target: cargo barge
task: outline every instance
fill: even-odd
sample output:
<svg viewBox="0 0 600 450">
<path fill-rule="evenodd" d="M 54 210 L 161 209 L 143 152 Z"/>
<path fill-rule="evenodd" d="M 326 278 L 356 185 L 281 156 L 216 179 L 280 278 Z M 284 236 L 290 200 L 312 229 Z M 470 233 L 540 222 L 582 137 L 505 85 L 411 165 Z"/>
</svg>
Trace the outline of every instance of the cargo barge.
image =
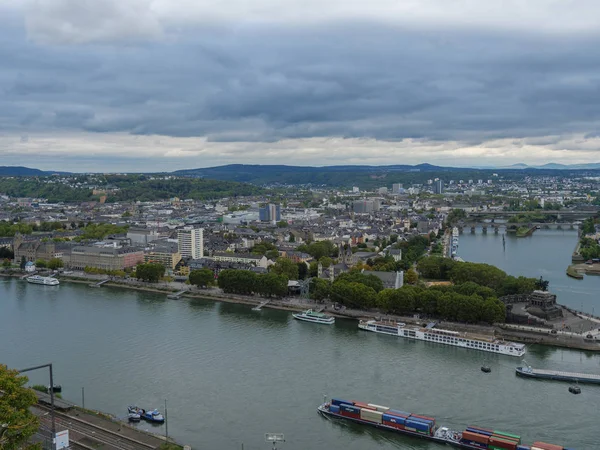
<svg viewBox="0 0 600 450">
<path fill-rule="evenodd" d="M 521 357 L 525 354 L 525 345 L 501 340 L 472 335 L 466 332 L 460 333 L 455 331 L 433 328 L 434 324 L 426 327 L 408 326 L 404 323 L 400 322 L 379 321 L 373 320 L 361 320 L 358 325 L 360 329 L 373 332 L 436 343 L 512 356 Z"/>
<path fill-rule="evenodd" d="M 584 383 L 593 384 L 600 384 L 600 375 L 559 371 L 540 369 L 535 369 L 528 366 L 524 367 L 516 367 L 516 374 L 525 378 L 546 379 L 559 381 Z"/>
<path fill-rule="evenodd" d="M 462 433 L 437 424 L 435 418 L 392 409 L 385 406 L 332 398 L 331 401 L 321 404 L 316 410 L 325 417 L 349 421 L 436 442 L 440 444 L 445 444 L 464 449 L 489 450 L 575 450 L 558 445 L 537 441 L 531 446 L 522 445 L 520 436 L 505 432 L 472 426 L 467 427 Z"/>
</svg>

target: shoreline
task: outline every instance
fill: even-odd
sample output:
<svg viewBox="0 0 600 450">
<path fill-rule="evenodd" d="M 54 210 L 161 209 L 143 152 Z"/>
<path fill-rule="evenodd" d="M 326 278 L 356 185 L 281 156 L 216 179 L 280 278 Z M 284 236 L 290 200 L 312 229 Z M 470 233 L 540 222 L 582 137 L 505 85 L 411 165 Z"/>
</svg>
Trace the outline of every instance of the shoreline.
<svg viewBox="0 0 600 450">
<path fill-rule="evenodd" d="M 272 309 L 293 312 L 299 312 L 324 306 L 326 313 L 337 318 L 360 320 L 362 318 L 374 319 L 379 318 L 394 321 L 403 322 L 414 325 L 423 324 L 427 319 L 389 315 L 376 311 L 351 310 L 335 311 L 330 303 L 320 304 L 313 302 L 308 302 L 303 304 L 293 303 L 279 299 L 257 298 L 232 294 L 222 294 L 209 290 L 203 291 L 199 289 L 195 291 L 191 289 L 182 294 L 179 299 L 197 299 L 234 304 L 240 304 L 255 307 L 267 301 L 269 302 L 262 307 Z M 442 327 L 450 330 L 482 334 L 488 337 L 494 337 L 529 344 L 535 344 L 584 351 L 600 352 L 600 343 L 595 343 L 586 342 L 581 335 L 580 342 L 561 341 L 559 335 L 553 335 L 547 330 L 534 331 L 530 330 L 520 330 L 513 324 L 499 324 L 493 325 L 467 324 L 443 321 Z M 155 287 L 126 283 L 110 280 L 101 286 L 134 290 L 145 292 L 160 293 L 166 296 L 178 292 L 177 288 L 166 286 L 162 289 Z M 93 278 L 88 279 L 61 275 L 59 279 L 64 282 L 93 285 L 104 279 Z M 9 274 L 0 272 L 1 277 L 20 279 L 24 274 L 13 273 Z"/>
</svg>

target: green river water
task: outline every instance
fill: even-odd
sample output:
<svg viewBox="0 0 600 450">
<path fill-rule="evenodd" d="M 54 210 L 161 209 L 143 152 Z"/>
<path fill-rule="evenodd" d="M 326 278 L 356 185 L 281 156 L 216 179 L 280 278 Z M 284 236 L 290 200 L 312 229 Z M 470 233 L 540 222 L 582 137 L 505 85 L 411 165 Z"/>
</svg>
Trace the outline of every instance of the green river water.
<svg viewBox="0 0 600 450">
<path fill-rule="evenodd" d="M 264 432 L 284 432 L 286 440 L 280 449 L 440 449 L 448 447 L 364 427 L 328 421 L 315 412 L 325 395 L 375 403 L 436 417 L 438 422 L 458 429 L 469 424 L 499 429 L 521 435 L 525 443 L 540 440 L 588 450 L 599 448 L 595 435 L 600 387 L 583 386 L 581 396 L 568 393 L 568 384 L 523 380 L 513 374 L 519 359 L 362 332 L 355 321 L 338 319 L 333 327 L 293 321 L 291 313 L 266 309 L 256 313 L 246 306 L 198 300 L 167 300 L 165 295 L 110 288 L 91 289 L 85 284 L 62 283 L 58 288 L 33 285 L 14 279 L 0 279 L 0 362 L 16 369 L 51 362 L 55 365 L 56 382 L 63 384 L 63 397 L 81 403 L 81 387 L 85 387 L 85 406 L 124 416 L 128 404 L 164 410 L 164 399 L 168 400 L 169 434 L 195 449 L 269 449 L 264 440 Z M 506 253 L 496 256 L 516 271 L 519 265 L 534 265 L 539 251 L 556 252 L 551 248 L 545 249 L 544 233 L 568 254 L 543 274 L 551 279 L 551 288 L 559 284 L 558 265 L 563 271 L 575 242 L 572 233 L 544 232 L 522 242 L 512 242 Z M 576 351 L 531 346 L 525 359 L 531 366 L 600 373 L 600 356 Z M 494 255 L 499 253 L 495 236 L 461 235 L 459 254 L 465 259 L 485 261 L 486 244 Z M 593 308 L 599 279 L 584 280 L 572 302 L 585 302 L 586 307 Z M 31 373 L 31 382 L 48 384 L 44 374 Z M 484 358 L 492 366 L 492 374 L 484 374 L 479 370 Z M 561 280 L 561 299 L 570 288 L 570 280 Z M 140 425 L 162 434 L 165 426 Z M 540 248 L 537 252 L 530 248 L 538 240 Z M 527 250 L 521 255 L 517 249 L 522 245 Z"/>
</svg>

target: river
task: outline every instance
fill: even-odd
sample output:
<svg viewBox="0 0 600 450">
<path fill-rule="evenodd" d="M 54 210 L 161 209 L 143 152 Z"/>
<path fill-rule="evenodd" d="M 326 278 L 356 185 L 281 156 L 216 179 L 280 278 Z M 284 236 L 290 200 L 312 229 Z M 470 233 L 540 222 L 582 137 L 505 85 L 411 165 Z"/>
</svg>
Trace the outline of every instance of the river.
<svg viewBox="0 0 600 450">
<path fill-rule="evenodd" d="M 532 236 L 524 238 L 518 238 L 514 235 L 505 235 L 505 249 L 502 244 L 502 233 L 494 234 L 491 229 L 485 235 L 479 227 L 474 234 L 467 231 L 459 236 L 458 255 L 466 261 L 482 262 L 494 265 L 515 276 L 521 275 L 538 278 L 541 276 L 550 282 L 549 290 L 556 294 L 558 302 L 581 311 L 600 315 L 600 304 L 598 296 L 600 289 L 600 276 L 586 275 L 583 280 L 576 280 L 566 275 L 566 269 L 571 263 L 571 256 L 577 242 L 577 232 L 572 230 L 536 230 Z"/>
<path fill-rule="evenodd" d="M 85 387 L 85 406 L 124 416 L 129 403 L 164 409 L 164 399 L 168 400 L 169 435 L 196 449 L 270 449 L 263 439 L 266 432 L 283 432 L 287 441 L 279 448 L 293 450 L 320 449 L 442 449 L 447 447 L 359 426 L 332 422 L 318 416 L 315 409 L 324 394 L 392 406 L 404 410 L 435 416 L 439 423 L 458 428 L 471 424 L 520 433 L 528 444 L 535 439 L 564 444 L 581 450 L 597 448 L 595 411 L 600 400 L 600 387 L 584 386 L 582 395 L 574 396 L 567 391 L 567 384 L 524 380 L 515 376 L 516 358 L 367 333 L 358 330 L 356 321 L 338 319 L 334 327 L 294 321 L 289 312 L 272 310 L 252 311 L 248 306 L 199 300 L 167 300 L 165 295 L 106 287 L 93 290 L 85 285 L 64 282 L 58 287 L 31 285 L 16 279 L 0 279 L 0 361 L 15 369 L 53 362 L 56 382 L 63 384 L 63 396 L 80 404 L 81 387 Z M 590 372 L 600 370 L 600 356 L 559 349 L 531 347 L 526 360 L 534 367 L 559 368 Z M 30 373 L 32 383 L 48 384 L 46 373 Z M 479 369 L 485 358 L 493 372 L 484 375 Z M 164 427 L 141 426 L 163 434 Z"/>
</svg>

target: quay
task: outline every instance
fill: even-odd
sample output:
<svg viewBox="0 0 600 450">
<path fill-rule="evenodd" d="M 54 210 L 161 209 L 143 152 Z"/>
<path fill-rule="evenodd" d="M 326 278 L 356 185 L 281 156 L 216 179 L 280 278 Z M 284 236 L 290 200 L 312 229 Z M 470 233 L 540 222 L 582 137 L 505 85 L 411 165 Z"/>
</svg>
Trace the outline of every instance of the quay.
<svg viewBox="0 0 600 450">
<path fill-rule="evenodd" d="M 57 431 L 69 430 L 70 448 L 74 449 L 93 450 L 97 449 L 110 450 L 144 450 L 161 449 L 167 444 L 171 444 L 172 449 L 182 448 L 163 436 L 143 431 L 106 414 L 80 408 L 68 401 L 54 397 L 55 406 L 54 413 Z M 38 398 L 38 404 L 32 408 L 33 413 L 40 419 L 40 429 L 36 440 L 40 442 L 46 442 L 50 439 L 51 419 L 50 395 L 46 393 L 35 391 Z"/>
<path fill-rule="evenodd" d="M 575 382 L 595 384 L 600 384 L 600 375 L 569 372 L 550 370 L 532 368 L 528 366 L 526 367 L 516 367 L 516 374 L 526 378 L 549 379 L 558 381 Z"/>
</svg>

